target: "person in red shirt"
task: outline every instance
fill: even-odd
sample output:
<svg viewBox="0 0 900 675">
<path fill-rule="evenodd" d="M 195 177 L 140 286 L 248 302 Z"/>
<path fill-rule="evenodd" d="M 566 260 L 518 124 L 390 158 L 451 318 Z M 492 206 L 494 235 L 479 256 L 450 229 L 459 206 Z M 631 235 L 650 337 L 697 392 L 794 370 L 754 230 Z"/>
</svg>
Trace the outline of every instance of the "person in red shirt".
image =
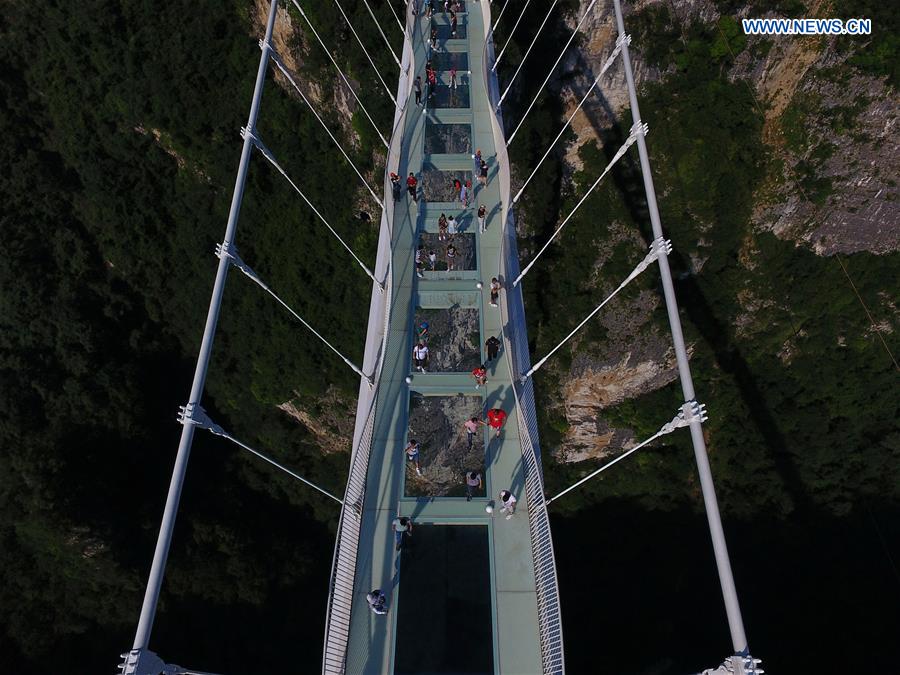
<svg viewBox="0 0 900 675">
<path fill-rule="evenodd" d="M 487 416 L 488 422 L 490 427 L 496 430 L 495 436 L 499 438 L 501 431 L 507 415 L 500 407 L 496 407 L 488 411 Z"/>
<path fill-rule="evenodd" d="M 411 171 L 407 180 L 407 186 L 409 193 L 413 199 L 413 200 L 417 202 L 417 184 L 418 182 L 414 175 Z"/>
<path fill-rule="evenodd" d="M 479 390 L 480 386 L 486 385 L 487 380 L 486 375 L 486 368 L 483 364 L 474 368 L 471 372 L 471 376 L 475 379 L 476 383 L 475 388 Z"/>
</svg>

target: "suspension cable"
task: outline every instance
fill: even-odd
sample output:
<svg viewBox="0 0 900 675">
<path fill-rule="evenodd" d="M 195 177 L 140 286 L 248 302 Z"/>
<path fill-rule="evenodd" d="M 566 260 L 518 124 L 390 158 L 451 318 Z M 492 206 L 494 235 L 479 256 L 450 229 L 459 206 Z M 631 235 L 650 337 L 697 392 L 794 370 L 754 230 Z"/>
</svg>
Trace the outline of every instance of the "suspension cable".
<svg viewBox="0 0 900 675">
<path fill-rule="evenodd" d="M 492 72 L 496 72 L 496 69 L 504 53 L 511 41 L 514 34 L 524 15 L 531 0 L 526 0 L 521 12 L 512 29 L 509 34 L 505 43 L 491 68 Z M 553 0 L 555 5 L 557 0 Z"/>
<path fill-rule="evenodd" d="M 180 407 L 179 422 L 183 425 L 189 424 L 209 431 L 213 434 L 224 438 L 241 447 L 303 483 L 343 505 L 343 501 L 332 494 L 279 463 L 242 442 L 228 433 L 220 426 L 211 420 L 203 408 L 197 404 L 189 404 Z"/>
<path fill-rule="evenodd" d="M 577 34 L 581 26 L 598 0 L 592 0 L 590 4 L 579 21 L 566 44 L 561 51 L 556 61 L 551 68 L 541 86 L 536 93 L 534 98 L 517 126 L 507 141 L 507 146 L 509 146 L 518 131 L 521 127 L 537 100 L 565 53 Z"/>
<path fill-rule="evenodd" d="M 370 186 L 324 121 L 299 87 L 285 66 L 280 57 L 274 50 L 270 50 L 270 52 L 273 62 L 280 71 L 288 80 L 311 111 L 357 175 L 362 183 L 383 210 L 384 206 L 382 201 Z"/>
<path fill-rule="evenodd" d="M 599 468 L 556 495 L 546 500 L 545 504 L 547 505 L 608 469 L 614 465 L 655 440 L 676 430 L 688 426 L 696 419 L 701 422 L 706 420 L 706 414 L 705 405 L 693 401 L 684 405 L 670 422 L 665 424 L 655 434 L 608 463 Z"/>
<path fill-rule="evenodd" d="M 558 344 L 536 363 L 520 379 L 521 384 L 535 372 L 559 349 L 607 304 L 611 300 L 633 280 L 638 276 L 661 255 L 668 255 L 671 251 L 671 243 L 660 238 L 653 241 L 645 258 L 641 261 L 621 284 L 606 298 Z"/>
<path fill-rule="evenodd" d="M 590 87 L 569 117 L 556 137 L 548 147 L 546 151 L 513 199 L 513 204 L 517 203 L 521 196 L 525 188 L 535 175 L 554 147 L 569 126 L 576 115 L 592 92 L 598 85 L 600 80 L 619 54 L 621 50 L 622 39 L 617 39 L 615 48 L 604 64 L 600 72 Z M 630 36 L 625 36 L 625 41 L 630 42 Z M 504 101 L 502 96 L 497 108 Z"/>
<path fill-rule="evenodd" d="M 401 30 L 405 36 L 406 31 L 403 24 L 400 19 L 394 8 L 391 0 L 386 0 L 387 4 L 389 7 L 397 23 Z M 374 15 L 369 7 L 367 0 L 363 0 L 370 14 L 374 19 Z M 376 25 L 380 26 L 376 19 Z M 390 50 L 390 46 L 388 42 L 388 46 Z M 383 32 L 381 36 L 384 36 Z M 387 41 L 386 37 L 385 39 L 386 43 Z M 396 54 L 395 59 L 396 61 Z"/>
<path fill-rule="evenodd" d="M 506 9 L 509 3 L 509 0 L 505 0 L 500 12 L 498 15 L 496 20 L 491 28 L 492 33 L 496 28 Z"/>
<path fill-rule="evenodd" d="M 647 133 L 647 124 L 643 124 L 634 126 L 629 136 L 597 179 L 591 186 L 568 215 L 558 227 L 553 234 L 531 261 L 520 273 L 513 283 L 514 287 L 518 285 L 522 279 L 546 250 L 584 202 L 621 157 L 626 153 L 629 148 L 636 140 L 638 135 Z"/>
<path fill-rule="evenodd" d="M 334 0 L 335 3 L 361 48 L 363 52 L 376 74 L 384 89 L 389 97 L 395 105 L 395 107 L 399 107 L 396 99 L 385 82 L 379 70 L 361 39 L 349 19 L 338 0 Z"/>
<path fill-rule="evenodd" d="M 547 12 L 539 28 L 535 34 L 525 54 L 522 58 L 512 78 L 500 98 L 497 104 L 497 110 L 499 111 L 501 105 L 516 79 L 542 31 L 558 1 L 559 0 L 555 0 Z M 493 68 L 496 68 L 500 58 L 499 56 Z"/>
<path fill-rule="evenodd" d="M 334 236 L 343 246 L 370 278 L 383 289 L 385 284 L 378 281 L 371 270 L 363 263 L 355 253 L 299 188 L 277 161 L 271 152 L 256 135 L 242 127 L 241 133 L 249 135 L 253 141 L 254 144 L 261 153 L 270 163 L 288 182 L 316 215 Z"/>
<path fill-rule="evenodd" d="M 241 258 L 233 244 L 225 243 L 216 245 L 216 256 L 222 259 L 227 259 L 232 265 L 236 267 L 255 283 L 268 293 L 280 304 L 286 309 L 323 343 L 361 377 L 365 379 L 372 385 L 374 377 L 365 375 L 363 371 L 345 356 L 325 338 L 319 333 L 292 308 L 277 295 Z"/>
<path fill-rule="evenodd" d="M 342 69 L 337 63 L 331 53 L 327 48 L 309 19 L 297 0 L 292 0 L 292 2 L 306 22 L 312 31 L 323 50 L 325 51 L 329 59 L 348 88 L 359 106 L 375 130 L 385 147 L 389 149 L 389 144 L 381 133 L 376 124 L 347 78 Z"/>
<path fill-rule="evenodd" d="M 389 51 L 397 64 L 398 68 L 402 66 L 399 59 L 382 29 L 380 23 L 371 8 L 367 0 L 363 0 L 363 3 L 382 37 Z M 400 26 L 402 32 L 405 34 L 405 30 L 390 1 L 386 2 L 390 8 L 392 13 Z"/>
</svg>

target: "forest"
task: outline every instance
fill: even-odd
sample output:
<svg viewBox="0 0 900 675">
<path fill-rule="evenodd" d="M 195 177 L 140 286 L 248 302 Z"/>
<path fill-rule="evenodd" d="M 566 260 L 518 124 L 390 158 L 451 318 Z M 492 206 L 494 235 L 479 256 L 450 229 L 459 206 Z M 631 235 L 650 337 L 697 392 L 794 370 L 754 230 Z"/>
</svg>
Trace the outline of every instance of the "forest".
<svg viewBox="0 0 900 675">
<path fill-rule="evenodd" d="M 12 0 L 0 17 L 1 232 L 5 243 L 0 281 L 0 671 L 23 675 L 51 672 L 113 672 L 117 655 L 130 646 L 179 434 L 176 415 L 188 392 L 228 209 L 258 58 L 264 3 L 245 0 L 155 3 L 140 0 L 30 3 Z M 810 652 L 825 653 L 839 637 L 843 646 L 819 672 L 877 671 L 900 624 L 900 435 L 896 372 L 846 278 L 884 322 L 900 273 L 899 253 L 826 258 L 750 226 L 755 193 L 774 161 L 761 141 L 762 113 L 746 83 L 727 78 L 727 67 L 746 47 L 733 19 L 680 31 L 656 4 L 629 18 L 635 46 L 666 75 L 640 92 L 664 225 L 676 245 L 673 259 L 697 386 L 710 410 L 710 451 L 751 640 L 777 671 L 803 670 Z M 286 479 L 219 438 L 197 434 L 152 644 L 169 661 L 217 673 L 272 673 L 295 665 L 296 653 L 318 665 L 337 509 L 327 499 Z M 674 673 L 712 666 L 727 650 L 727 635 L 688 442 L 675 436 L 552 509 L 570 672 Z M 230 275 L 203 404 L 212 418 L 233 434 L 335 492 L 342 492 L 349 455 L 322 453 L 314 434 L 275 407 L 289 400 L 349 407 L 337 413 L 352 417 L 358 378 L 248 279 Z M 257 156 L 252 163 L 236 242 L 243 258 L 278 293 L 357 360 L 361 357 L 370 283 L 281 177 Z M 622 162 L 524 284 L 533 352 L 542 354 L 594 306 L 597 294 L 629 271 L 644 250 L 618 242 L 597 276 L 589 273 L 614 236 L 609 223 L 621 223 L 650 240 L 637 161 Z M 376 211 L 311 114 L 270 76 L 263 98 L 259 135 L 366 263 L 374 262 Z M 542 244 L 627 135 L 631 120 L 623 119 L 581 151 L 582 169 L 571 176 L 559 150 L 529 187 L 519 216 L 533 228 L 520 249 Z M 321 111 L 375 186 L 383 170 L 374 131 L 360 114 L 341 120 L 332 66 L 313 42 L 294 40 L 291 55 L 322 96 Z M 574 352 L 564 353 L 536 379 L 548 491 L 568 484 L 592 466 L 556 464 L 549 453 L 565 432 L 554 393 L 579 354 L 603 354 L 604 327 L 595 322 Z M 300 3 L 362 92 L 381 133 L 388 135 L 393 108 L 332 2 Z M 839 10 L 885 27 L 850 66 L 897 83 L 898 19 L 887 4 L 856 0 Z M 509 151 L 519 174 L 538 159 L 563 120 L 559 99 L 545 92 Z M 611 421 L 647 436 L 678 406 L 679 390 L 671 385 L 609 410 Z M 396 68 L 361 0 L 343 3 L 389 84 Z M 550 67 L 546 59 L 530 59 L 506 109 L 521 110 Z M 529 12 L 511 43 L 501 78 L 521 59 L 541 17 Z M 747 328 L 735 330 L 746 288 L 770 304 Z M 542 36 L 535 53 L 553 54 L 570 29 L 559 19 Z M 396 50 L 403 38 L 387 3 L 370 3 Z M 802 14 L 802 2 L 755 0 L 754 10 Z M 657 291 L 657 278 L 646 274 L 625 295 Z M 666 332 L 665 314 L 657 309 L 651 326 Z M 793 346 L 789 368 L 778 355 L 786 342 Z M 883 336 L 894 354 L 900 353 L 896 332 Z M 571 16 L 579 3 L 566 0 L 559 7 Z M 699 273 L 691 272 L 695 255 L 707 259 Z M 716 2 L 726 16 L 740 3 Z"/>
</svg>

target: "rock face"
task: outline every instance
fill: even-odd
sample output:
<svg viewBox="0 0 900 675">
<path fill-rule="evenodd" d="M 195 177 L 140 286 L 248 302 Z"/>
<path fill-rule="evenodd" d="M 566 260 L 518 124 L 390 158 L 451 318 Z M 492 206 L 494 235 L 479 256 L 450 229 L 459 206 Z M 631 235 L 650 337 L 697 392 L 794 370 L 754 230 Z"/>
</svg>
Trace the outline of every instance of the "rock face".
<svg viewBox="0 0 900 675">
<path fill-rule="evenodd" d="M 332 386 L 320 400 L 307 402 L 296 399 L 280 404 L 278 408 L 299 422 L 316 437 L 318 445 L 324 453 L 350 452 L 355 422 L 355 399 L 349 399 Z"/>
<path fill-rule="evenodd" d="M 453 396 L 424 396 L 414 393 L 410 401 L 409 435 L 420 443 L 420 459 L 421 477 L 416 472 L 411 462 L 407 464 L 405 493 L 410 496 L 461 496 L 465 495 L 464 476 L 467 471 L 475 470 L 484 475 L 484 427 L 480 428 L 474 439 L 472 449 L 468 448 L 467 435 L 463 426 L 465 421 L 473 417 L 482 418 L 482 401 L 480 397 L 460 394 Z M 484 490 L 478 496 L 484 496 Z"/>
<path fill-rule="evenodd" d="M 602 457 L 615 450 L 633 447 L 635 439 L 630 429 L 612 429 L 602 418 L 603 410 L 644 392 L 658 389 L 676 379 L 674 352 L 669 350 L 662 361 L 650 360 L 634 361 L 630 352 L 617 363 L 610 365 L 590 366 L 579 376 L 568 381 L 562 388 L 566 419 L 569 425 L 564 444 L 556 455 L 559 460 L 570 462 Z"/>
<path fill-rule="evenodd" d="M 752 226 L 801 243 L 820 255 L 865 251 L 882 254 L 900 249 L 900 207 L 896 178 L 900 173 L 900 153 L 895 132 L 900 105 L 897 94 L 885 81 L 862 74 L 846 64 L 851 52 L 839 50 L 836 38 L 767 37 L 750 38 L 730 69 L 729 78 L 747 80 L 765 117 L 763 139 L 776 167 L 757 196 Z M 566 423 L 563 443 L 553 452 L 559 460 L 575 462 L 598 457 L 630 446 L 635 440 L 630 430 L 613 428 L 602 416 L 605 409 L 673 382 L 677 376 L 668 333 L 660 334 L 648 320 L 657 298 L 644 295 L 635 302 L 611 304 L 600 319 L 607 331 L 600 356 L 587 352 L 576 357 L 569 371 L 556 373 L 564 384 L 552 394 Z M 565 104 L 565 115 L 570 116 L 615 48 L 617 32 L 612 2 L 597 3 L 582 25 L 583 47 L 571 50 L 551 83 Z M 605 130 L 629 115 L 627 89 L 620 61 L 613 63 L 571 123 L 576 137 L 566 150 L 565 161 L 569 175 L 583 168 L 578 152 L 585 143 L 597 142 Z M 693 23 L 712 25 L 722 18 L 715 3 L 708 0 L 644 0 L 624 6 L 626 27 L 635 25 L 634 14 L 650 8 L 664 8 L 682 34 Z M 647 63 L 637 38 L 629 47 L 637 87 L 665 78 L 667 74 Z M 747 314 L 738 317 L 738 334 L 745 330 L 742 322 L 763 307 L 750 290 L 737 299 Z M 805 16 L 815 17 L 833 14 L 825 2 L 809 2 Z M 760 16 L 749 3 L 733 12 L 737 17 Z M 572 29 L 591 1 L 581 0 L 578 11 L 568 22 Z M 692 270 L 697 273 L 706 260 L 692 257 Z M 600 253 L 595 267 L 602 271 L 605 253 Z M 613 245 L 630 235 L 622 229 Z M 790 361 L 790 348 L 781 357 Z"/>
<path fill-rule="evenodd" d="M 454 306 L 447 309 L 427 309 L 417 308 L 415 315 L 415 326 L 420 326 L 423 321 L 428 322 L 429 372 L 466 372 L 480 364 L 480 347 L 478 310 Z"/>
</svg>

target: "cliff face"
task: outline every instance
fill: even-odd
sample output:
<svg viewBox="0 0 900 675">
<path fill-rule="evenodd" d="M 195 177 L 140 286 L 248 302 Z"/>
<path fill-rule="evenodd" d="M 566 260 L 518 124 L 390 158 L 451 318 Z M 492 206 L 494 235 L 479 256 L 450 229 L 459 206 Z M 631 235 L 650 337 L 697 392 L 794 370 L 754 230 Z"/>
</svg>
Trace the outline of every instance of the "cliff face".
<svg viewBox="0 0 900 675">
<path fill-rule="evenodd" d="M 728 66 L 727 79 L 751 89 L 756 108 L 764 120 L 762 138 L 768 158 L 765 178 L 754 196 L 750 232 L 770 232 L 822 256 L 863 251 L 881 255 L 900 250 L 900 210 L 896 178 L 900 173 L 900 153 L 894 132 L 900 107 L 896 91 L 885 79 L 867 75 L 849 63 L 854 50 L 834 37 L 748 37 Z M 548 396 L 565 422 L 563 441 L 553 452 L 562 461 L 576 462 L 628 448 L 635 440 L 631 429 L 614 427 L 603 415 L 609 408 L 657 389 L 677 379 L 667 330 L 659 331 L 650 321 L 650 312 L 659 304 L 656 294 L 649 293 L 630 303 L 620 302 L 602 316 L 606 337 L 574 357 L 570 367 L 556 369 L 559 386 Z M 633 37 L 630 50 L 637 86 L 663 81 L 675 72 L 675 65 L 656 67 L 646 56 L 640 30 L 650 12 L 665 12 L 668 30 L 686 42 L 690 27 L 698 25 L 716 28 L 722 37 L 725 20 L 778 15 L 754 11 L 749 3 L 723 19 L 715 3 L 704 0 L 652 0 L 627 4 L 625 22 Z M 580 49 L 570 51 L 553 83 L 570 116 L 615 47 L 616 31 L 612 2 L 598 3 L 582 28 L 584 36 Z M 564 151 L 564 175 L 570 178 L 583 168 L 582 149 L 600 140 L 615 123 L 630 124 L 626 84 L 620 63 L 614 63 L 571 124 L 576 138 Z M 761 329 L 761 317 L 791 310 L 784 300 L 745 287 L 735 297 L 740 311 L 733 321 L 736 334 L 745 337 Z M 805 332 L 802 328 L 785 341 L 778 356 L 789 365 Z M 749 272 L 759 263 L 751 235 L 740 255 L 740 264 Z M 693 274 L 698 273 L 707 259 L 695 249 L 696 242 L 680 241 L 690 259 Z M 824 2 L 809 2 L 802 16 L 834 15 Z M 570 31 L 591 1 L 582 0 L 575 16 L 567 20 Z M 611 246 L 629 238 L 622 231 L 610 239 Z M 660 199 L 665 199 L 666 184 L 657 182 Z M 893 329 L 889 320 L 878 328 L 888 333 Z M 600 254 L 596 267 L 602 270 L 605 253 Z M 655 143 L 651 127 L 649 144 Z M 880 297 L 889 306 L 887 294 Z"/>
</svg>

